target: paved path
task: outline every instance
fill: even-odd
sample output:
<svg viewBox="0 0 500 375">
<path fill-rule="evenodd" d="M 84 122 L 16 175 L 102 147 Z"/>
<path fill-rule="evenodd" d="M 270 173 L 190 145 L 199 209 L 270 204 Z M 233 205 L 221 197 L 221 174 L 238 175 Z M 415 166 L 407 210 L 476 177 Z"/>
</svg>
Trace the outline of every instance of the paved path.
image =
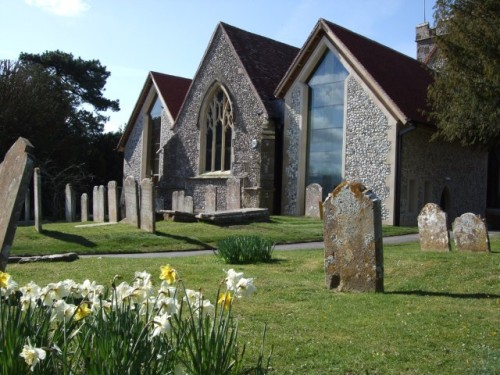
<svg viewBox="0 0 500 375">
<path fill-rule="evenodd" d="M 79 257 L 103 257 L 126 258 L 158 258 L 181 257 L 205 255 L 213 255 L 213 250 L 186 250 L 184 251 L 171 251 L 148 253 L 117 254 L 89 255 L 82 255 Z M 307 242 L 309 243 L 280 244 L 275 246 L 275 250 L 280 251 L 287 250 L 310 249 L 320 249 L 324 246 L 323 242 Z M 411 242 L 415 242 L 419 240 L 419 234 L 411 234 L 408 235 L 384 237 L 383 242 L 385 244 L 394 244 Z"/>
</svg>

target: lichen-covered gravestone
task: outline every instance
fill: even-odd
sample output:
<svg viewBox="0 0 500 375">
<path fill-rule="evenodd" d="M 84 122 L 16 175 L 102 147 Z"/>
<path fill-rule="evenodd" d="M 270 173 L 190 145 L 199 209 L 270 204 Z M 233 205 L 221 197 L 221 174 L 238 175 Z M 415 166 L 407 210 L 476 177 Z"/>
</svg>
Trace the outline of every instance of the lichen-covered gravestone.
<svg viewBox="0 0 500 375">
<path fill-rule="evenodd" d="M 320 210 L 322 198 L 322 186 L 316 183 L 312 183 L 306 187 L 305 200 L 305 216 L 316 218 L 321 218 L 321 210 Z"/>
<path fill-rule="evenodd" d="M 427 203 L 422 209 L 418 217 L 418 225 L 421 251 L 450 251 L 449 235 L 447 227 L 447 215 L 436 203 Z"/>
<path fill-rule="evenodd" d="M 324 211 L 325 281 L 327 287 L 336 291 L 375 292 L 383 292 L 384 288 L 383 281 L 383 251 L 381 213 L 381 205 L 380 200 L 360 183 L 356 182 L 343 182 L 327 197 L 323 205 Z"/>
<path fill-rule="evenodd" d="M 465 213 L 455 219 L 452 225 L 454 242 L 457 250 L 460 251 L 483 252 L 489 252 L 490 248 L 487 227 L 483 219 L 472 213 Z"/>
<path fill-rule="evenodd" d="M 125 207 L 126 216 L 126 221 L 133 226 L 140 227 L 139 210 L 138 190 L 137 186 L 137 182 L 133 176 L 128 176 L 125 180 L 124 185 Z"/>
<path fill-rule="evenodd" d="M 0 270 L 5 271 L 7 264 L 11 246 L 14 238 L 17 225 L 22 209 L 26 192 L 28 188 L 33 171 L 33 161 L 31 155 L 33 148 L 32 144 L 25 138 L 20 137 L 9 150 L 0 166 Z"/>
<path fill-rule="evenodd" d="M 145 231 L 152 233 L 156 232 L 155 231 L 155 204 L 154 206 L 155 198 L 155 194 L 154 184 L 151 178 L 146 178 L 141 181 L 140 188 L 141 186 L 140 203 L 140 228 Z"/>
</svg>

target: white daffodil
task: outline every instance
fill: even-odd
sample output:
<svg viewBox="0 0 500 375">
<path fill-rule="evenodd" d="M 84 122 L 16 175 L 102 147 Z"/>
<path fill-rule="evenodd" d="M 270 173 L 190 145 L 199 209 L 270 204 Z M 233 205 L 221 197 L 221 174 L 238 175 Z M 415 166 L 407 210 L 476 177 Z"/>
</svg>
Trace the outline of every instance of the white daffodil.
<svg viewBox="0 0 500 375">
<path fill-rule="evenodd" d="M 28 295 L 22 295 L 20 298 L 21 307 L 21 311 L 26 311 L 35 309 L 37 306 L 37 298 L 32 296 L 33 295 L 26 294 Z"/>
<path fill-rule="evenodd" d="M 245 298 L 249 297 L 255 293 L 256 292 L 256 288 L 253 284 L 253 278 L 241 278 L 236 285 L 236 287 L 235 294 L 237 298 L 245 297 Z"/>
<path fill-rule="evenodd" d="M 226 271 L 226 276 L 225 280 L 227 289 L 231 291 L 235 291 L 236 290 L 236 286 L 237 284 L 243 276 L 243 272 L 237 272 L 233 269 L 228 269 L 230 270 Z"/>
<path fill-rule="evenodd" d="M 32 281 L 30 282 L 24 286 L 19 288 L 19 289 L 23 295 L 23 296 L 28 297 L 28 296 L 34 299 L 40 298 L 41 287 Z"/>
<path fill-rule="evenodd" d="M 66 303 L 65 301 L 61 299 L 54 302 L 51 315 L 50 321 L 54 323 L 57 322 L 64 322 L 69 321 L 74 314 L 77 308 L 75 305 Z"/>
<path fill-rule="evenodd" d="M 163 314 L 166 313 L 170 315 L 174 315 L 178 313 L 180 309 L 180 305 L 177 299 L 170 297 L 159 298 L 156 301 L 156 306 L 159 310 L 159 314 Z"/>
<path fill-rule="evenodd" d="M 30 370 L 33 372 L 35 367 L 40 361 L 45 359 L 46 355 L 46 353 L 43 349 L 32 346 L 28 340 L 28 344 L 24 346 L 20 356 L 24 358 L 25 362 L 30 366 Z"/>
<path fill-rule="evenodd" d="M 163 315 L 157 315 L 153 320 L 153 325 L 154 327 L 150 337 L 152 337 L 169 332 L 170 328 L 170 315 L 166 314 L 161 314 Z"/>
</svg>

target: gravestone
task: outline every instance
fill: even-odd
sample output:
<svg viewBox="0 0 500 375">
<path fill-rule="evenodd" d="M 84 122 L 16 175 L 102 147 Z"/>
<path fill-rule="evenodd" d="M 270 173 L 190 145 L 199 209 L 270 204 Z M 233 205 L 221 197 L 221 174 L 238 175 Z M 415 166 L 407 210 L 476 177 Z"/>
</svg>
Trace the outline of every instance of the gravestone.
<svg viewBox="0 0 500 375">
<path fill-rule="evenodd" d="M 177 191 L 176 200 L 176 211 L 184 212 L 185 210 L 184 204 L 185 194 L 184 190 L 179 190 L 181 191 Z"/>
<path fill-rule="evenodd" d="M 108 188 L 108 216 L 109 222 L 113 223 L 117 223 L 119 219 L 119 206 L 117 181 L 109 181 L 107 186 Z"/>
<path fill-rule="evenodd" d="M 205 207 L 204 212 L 209 213 L 215 212 L 216 210 L 217 195 L 217 191 L 216 186 L 212 185 L 210 185 L 206 187 L 205 196 Z"/>
<path fill-rule="evenodd" d="M 465 213 L 455 219 L 452 225 L 454 243 L 458 251 L 485 252 L 490 252 L 490 246 L 486 222 L 478 216 L 472 213 Z"/>
<path fill-rule="evenodd" d="M 41 177 L 40 170 L 38 167 L 34 169 L 34 175 L 33 179 L 34 191 L 34 216 L 35 228 L 38 232 L 42 232 L 42 202 L 41 181 Z"/>
<path fill-rule="evenodd" d="M 98 186 L 94 186 L 93 188 L 92 203 L 92 215 L 93 221 L 97 221 L 99 216 L 98 209 L 98 196 L 99 192 L 98 191 Z"/>
<path fill-rule="evenodd" d="M 139 214 L 139 209 L 138 194 L 137 183 L 132 175 L 125 178 L 124 186 L 125 208 L 125 217 L 127 222 L 132 225 L 136 227 L 140 227 Z"/>
<path fill-rule="evenodd" d="M 193 197 L 191 196 L 185 196 L 184 199 L 184 212 L 189 213 L 194 213 L 194 206 Z"/>
<path fill-rule="evenodd" d="M 140 228 L 145 231 L 152 233 L 156 232 L 155 231 L 155 194 L 155 190 L 154 183 L 151 178 L 146 178 L 141 181 L 140 208 Z"/>
<path fill-rule="evenodd" d="M 33 170 L 33 160 L 31 154 L 33 151 L 33 146 L 27 139 L 20 137 L 7 152 L 0 166 L 0 270 L 4 272 L 7 266 L 10 249 L 12 245 L 18 221 L 20 217 L 23 206 L 24 200 L 29 184 Z"/>
<path fill-rule="evenodd" d="M 74 222 L 76 218 L 76 206 L 75 193 L 71 184 L 69 182 L 65 187 L 65 213 L 66 221 L 69 222 Z"/>
<path fill-rule="evenodd" d="M 318 218 L 318 219 L 322 217 L 321 213 L 322 199 L 322 186 L 316 183 L 312 183 L 306 187 L 305 200 L 305 216 L 314 218 Z"/>
<path fill-rule="evenodd" d="M 427 203 L 422 209 L 418 217 L 418 225 L 420 241 L 420 247 L 422 251 L 444 251 L 442 252 L 450 251 L 450 246 L 449 235 L 447 227 L 447 216 L 445 212 L 441 210 L 440 206 L 434 203 Z"/>
<path fill-rule="evenodd" d="M 383 279 L 383 254 L 382 233 L 381 202 L 373 193 L 358 182 L 343 182 L 327 197 L 324 203 L 324 254 L 325 280 L 327 288 L 337 291 L 368 292 L 383 292 L 384 288 Z"/>
<path fill-rule="evenodd" d="M 88 212 L 88 195 L 87 193 L 83 193 L 81 196 L 81 221 L 84 222 L 85 222 L 89 221 Z"/>
<path fill-rule="evenodd" d="M 172 194 L 172 211 L 178 211 L 178 196 L 179 192 L 177 191 L 173 191 Z"/>
<path fill-rule="evenodd" d="M 24 203 L 24 211 L 25 211 L 24 215 L 25 224 L 28 225 L 29 225 L 31 212 L 31 193 L 29 187 L 26 192 Z"/>
<path fill-rule="evenodd" d="M 240 179 L 236 178 L 229 178 L 226 183 L 227 188 L 226 199 L 226 210 L 239 210 L 241 207 L 241 183 Z"/>
</svg>

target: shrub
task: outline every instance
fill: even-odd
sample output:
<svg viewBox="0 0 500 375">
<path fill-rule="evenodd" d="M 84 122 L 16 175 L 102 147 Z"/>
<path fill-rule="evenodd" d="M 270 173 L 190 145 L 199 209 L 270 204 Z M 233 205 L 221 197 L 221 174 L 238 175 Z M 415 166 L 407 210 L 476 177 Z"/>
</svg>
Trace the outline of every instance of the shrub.
<svg viewBox="0 0 500 375">
<path fill-rule="evenodd" d="M 218 242 L 218 247 L 215 253 L 219 258 L 223 259 L 225 263 L 234 264 L 239 264 L 261 262 L 269 262 L 272 258 L 272 253 L 274 249 L 274 244 L 272 240 L 263 238 L 255 235 L 248 235 L 244 236 L 234 236 L 228 237 Z"/>
</svg>

